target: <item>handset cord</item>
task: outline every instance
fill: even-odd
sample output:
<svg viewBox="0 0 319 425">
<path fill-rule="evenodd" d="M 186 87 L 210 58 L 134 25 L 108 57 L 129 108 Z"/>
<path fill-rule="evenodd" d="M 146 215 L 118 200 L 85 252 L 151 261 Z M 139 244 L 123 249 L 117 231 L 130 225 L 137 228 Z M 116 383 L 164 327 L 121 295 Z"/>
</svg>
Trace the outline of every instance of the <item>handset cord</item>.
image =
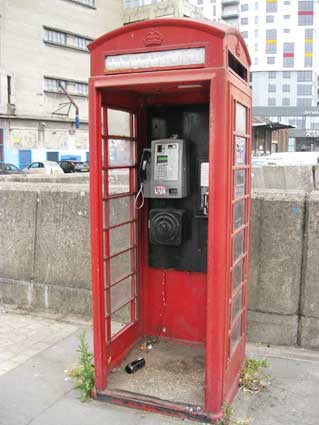
<svg viewBox="0 0 319 425">
<path fill-rule="evenodd" d="M 144 195 L 143 188 L 144 190 L 144 185 L 145 184 L 141 183 L 139 191 L 138 191 L 134 200 L 134 208 L 138 210 L 140 210 L 144 205 L 144 199 L 145 201 Z M 137 205 L 138 201 L 138 199 L 141 195 L 142 200 L 141 204 L 139 206 Z"/>
</svg>

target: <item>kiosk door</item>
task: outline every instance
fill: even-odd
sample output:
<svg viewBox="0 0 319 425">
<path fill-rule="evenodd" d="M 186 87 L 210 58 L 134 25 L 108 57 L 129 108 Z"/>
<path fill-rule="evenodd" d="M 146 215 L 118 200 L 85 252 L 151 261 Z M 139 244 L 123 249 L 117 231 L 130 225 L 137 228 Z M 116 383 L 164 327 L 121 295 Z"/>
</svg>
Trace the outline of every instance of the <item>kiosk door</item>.
<svg viewBox="0 0 319 425">
<path fill-rule="evenodd" d="M 230 274 L 228 328 L 227 339 L 228 355 L 226 373 L 226 391 L 229 391 L 236 381 L 235 377 L 239 370 L 242 359 L 244 355 L 246 338 L 247 302 L 248 258 L 249 236 L 250 196 L 250 177 L 251 169 L 250 165 L 251 147 L 251 119 L 250 98 L 239 90 L 232 86 L 230 92 L 230 108 L 231 112 L 230 121 L 230 127 L 232 144 L 231 173 L 231 201 L 232 207 L 230 212 L 231 216 L 230 249 Z"/>
<path fill-rule="evenodd" d="M 134 201 L 136 186 L 136 169 L 137 147 L 135 130 L 136 126 L 136 117 L 133 112 L 103 107 L 101 116 L 102 124 L 101 145 L 102 200 L 103 274 L 105 333 L 106 348 L 105 357 L 107 368 L 111 368 L 118 358 L 123 355 L 123 347 L 129 348 L 138 336 L 137 324 L 138 320 L 137 293 L 138 270 L 137 265 L 137 219 Z"/>
</svg>

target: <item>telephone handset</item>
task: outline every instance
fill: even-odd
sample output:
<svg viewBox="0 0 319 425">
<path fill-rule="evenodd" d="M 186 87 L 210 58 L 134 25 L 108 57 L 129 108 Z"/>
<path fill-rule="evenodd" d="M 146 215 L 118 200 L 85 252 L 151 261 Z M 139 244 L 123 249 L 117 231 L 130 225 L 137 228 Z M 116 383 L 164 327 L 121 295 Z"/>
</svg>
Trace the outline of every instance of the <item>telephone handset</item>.
<svg viewBox="0 0 319 425">
<path fill-rule="evenodd" d="M 144 149 L 142 155 L 140 163 L 139 172 L 139 177 L 141 182 L 144 182 L 147 178 L 147 165 L 151 158 L 151 149 Z"/>
<path fill-rule="evenodd" d="M 151 159 L 151 149 L 144 149 L 142 154 L 139 168 L 139 172 L 140 188 L 135 198 L 134 203 L 136 209 L 141 209 L 144 205 L 144 183 L 147 179 L 149 177 L 148 174 L 148 165 Z M 141 202 L 139 206 L 137 204 L 138 199 L 141 195 Z"/>
</svg>

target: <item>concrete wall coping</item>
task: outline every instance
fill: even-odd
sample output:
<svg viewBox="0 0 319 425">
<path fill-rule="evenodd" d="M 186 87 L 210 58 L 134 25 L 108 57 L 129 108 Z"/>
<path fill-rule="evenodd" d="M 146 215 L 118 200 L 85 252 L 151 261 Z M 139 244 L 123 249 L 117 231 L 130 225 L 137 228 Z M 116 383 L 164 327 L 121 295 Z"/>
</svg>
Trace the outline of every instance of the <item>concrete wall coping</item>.
<svg viewBox="0 0 319 425">
<path fill-rule="evenodd" d="M 0 182 L 0 191 L 10 191 L 33 192 L 38 192 L 36 193 L 45 192 L 55 192 L 53 193 L 60 192 L 58 193 L 65 192 L 69 192 L 67 193 L 73 192 L 77 193 L 80 192 L 89 193 L 89 185 L 81 183 L 75 184 L 62 185 L 58 183 L 41 183 L 41 185 L 34 183 L 19 183 L 15 182 L 5 183 L 4 184 Z"/>
</svg>

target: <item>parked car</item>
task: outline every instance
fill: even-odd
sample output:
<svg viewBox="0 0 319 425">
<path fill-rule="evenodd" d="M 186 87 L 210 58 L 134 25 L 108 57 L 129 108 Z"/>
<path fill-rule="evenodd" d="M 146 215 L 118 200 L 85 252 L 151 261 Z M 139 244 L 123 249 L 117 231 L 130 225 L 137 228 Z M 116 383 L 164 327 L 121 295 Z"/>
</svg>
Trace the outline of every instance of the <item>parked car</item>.
<svg viewBox="0 0 319 425">
<path fill-rule="evenodd" d="M 62 169 L 57 162 L 51 161 L 44 161 L 40 162 L 34 162 L 32 163 L 27 167 L 23 169 L 23 172 L 29 174 L 63 174 L 63 170 Z"/>
<path fill-rule="evenodd" d="M 0 175 L 4 175 L 19 174 L 23 174 L 23 173 L 19 168 L 12 164 L 8 163 L 4 163 L 0 162 Z"/>
<path fill-rule="evenodd" d="M 89 166 L 88 162 L 77 162 L 75 165 L 75 172 L 89 172 Z"/>
<path fill-rule="evenodd" d="M 60 166 L 64 173 L 74 173 L 75 171 L 75 166 L 77 162 L 76 161 L 68 160 L 63 160 L 58 162 L 59 166 Z"/>
</svg>

